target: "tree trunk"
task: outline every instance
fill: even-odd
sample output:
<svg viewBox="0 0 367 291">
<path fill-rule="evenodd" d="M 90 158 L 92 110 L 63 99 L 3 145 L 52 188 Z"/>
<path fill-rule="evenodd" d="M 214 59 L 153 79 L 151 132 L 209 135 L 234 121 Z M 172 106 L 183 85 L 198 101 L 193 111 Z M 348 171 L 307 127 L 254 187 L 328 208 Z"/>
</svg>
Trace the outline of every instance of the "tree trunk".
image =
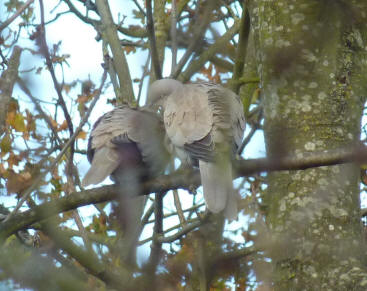
<svg viewBox="0 0 367 291">
<path fill-rule="evenodd" d="M 309 0 L 299 1 L 281 0 L 274 1 L 256 0 L 251 3 L 250 11 L 263 97 L 264 120 L 264 131 L 268 157 L 279 157 L 285 154 L 294 154 L 302 158 L 303 153 L 354 145 L 359 141 L 361 119 L 366 93 L 361 66 L 366 65 L 363 41 L 365 30 L 366 15 L 358 11 L 367 11 L 365 7 L 357 7 L 349 2 Z M 366 271 L 363 260 L 363 255 L 360 216 L 359 181 L 359 167 L 351 164 L 329 166 L 300 171 L 286 171 L 268 174 L 268 186 L 264 203 L 267 210 L 266 217 L 271 243 L 265 244 L 267 253 L 273 264 L 273 277 L 268 279 L 272 281 L 276 290 L 367 290 Z"/>
</svg>

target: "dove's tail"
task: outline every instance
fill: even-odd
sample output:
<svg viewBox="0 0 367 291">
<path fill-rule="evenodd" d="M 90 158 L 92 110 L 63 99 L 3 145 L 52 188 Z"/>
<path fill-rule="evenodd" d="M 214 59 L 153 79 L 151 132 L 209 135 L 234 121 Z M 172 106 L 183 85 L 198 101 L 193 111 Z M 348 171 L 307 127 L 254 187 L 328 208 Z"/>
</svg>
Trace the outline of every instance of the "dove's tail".
<svg viewBox="0 0 367 291">
<path fill-rule="evenodd" d="M 233 181 L 232 168 L 230 160 L 222 160 L 219 162 L 206 162 L 199 159 L 199 166 L 205 202 L 207 207 L 211 212 L 216 213 L 223 211 L 226 218 L 230 220 L 236 219 L 238 214 L 237 205 L 237 194 L 233 188 L 232 179 Z"/>
<path fill-rule="evenodd" d="M 106 178 L 118 167 L 119 163 L 118 153 L 114 149 L 107 147 L 103 147 L 100 149 L 96 150 L 95 154 L 94 154 L 91 166 L 87 173 L 83 179 L 82 184 L 83 187 L 87 186 L 91 184 L 97 184 L 101 182 Z"/>
</svg>

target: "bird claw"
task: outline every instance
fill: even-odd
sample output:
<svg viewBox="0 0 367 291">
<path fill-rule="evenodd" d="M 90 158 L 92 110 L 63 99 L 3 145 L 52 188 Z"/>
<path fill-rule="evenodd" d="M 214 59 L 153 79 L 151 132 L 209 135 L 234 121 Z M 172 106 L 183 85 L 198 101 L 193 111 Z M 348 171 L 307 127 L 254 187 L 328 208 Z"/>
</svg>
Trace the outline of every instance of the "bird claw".
<svg viewBox="0 0 367 291">
<path fill-rule="evenodd" d="M 197 193 L 195 185 L 192 185 L 192 184 L 188 186 L 188 192 L 191 194 L 196 195 Z"/>
</svg>

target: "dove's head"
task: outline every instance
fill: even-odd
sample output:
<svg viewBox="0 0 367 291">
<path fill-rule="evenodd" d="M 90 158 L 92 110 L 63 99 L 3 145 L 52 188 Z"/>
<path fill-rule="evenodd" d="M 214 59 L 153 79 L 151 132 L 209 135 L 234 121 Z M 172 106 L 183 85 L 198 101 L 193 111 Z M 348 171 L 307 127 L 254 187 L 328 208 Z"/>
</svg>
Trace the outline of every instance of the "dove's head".
<svg viewBox="0 0 367 291">
<path fill-rule="evenodd" d="M 150 85 L 147 100 L 147 106 L 153 109 L 157 110 L 161 108 L 164 110 L 164 106 L 166 98 L 177 90 L 181 88 L 182 88 L 183 84 L 180 82 L 176 80 L 172 79 L 162 79 L 154 82 Z"/>
</svg>

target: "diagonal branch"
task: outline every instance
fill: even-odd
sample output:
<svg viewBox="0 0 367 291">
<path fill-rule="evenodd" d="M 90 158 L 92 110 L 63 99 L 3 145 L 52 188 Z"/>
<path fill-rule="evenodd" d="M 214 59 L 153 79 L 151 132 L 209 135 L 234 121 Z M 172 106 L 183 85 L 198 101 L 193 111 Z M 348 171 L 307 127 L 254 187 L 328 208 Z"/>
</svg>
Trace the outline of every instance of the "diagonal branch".
<svg viewBox="0 0 367 291">
<path fill-rule="evenodd" d="M 242 15 L 240 23 L 239 37 L 239 41 L 238 46 L 236 52 L 236 60 L 234 66 L 232 81 L 233 82 L 232 89 L 238 95 L 241 84 L 239 80 L 243 74 L 244 66 L 246 59 L 248 42 L 250 31 L 250 17 L 247 5 L 247 1 L 245 1 L 244 6 L 242 11 Z"/>
<path fill-rule="evenodd" d="M 221 37 L 217 39 L 215 43 L 211 45 L 208 49 L 201 53 L 199 58 L 189 64 L 187 68 L 181 75 L 178 79 L 183 82 L 188 81 L 195 73 L 199 71 L 201 67 L 205 65 L 205 64 L 210 58 L 214 57 L 219 50 L 228 44 L 228 43 L 238 31 L 240 25 L 240 21 L 236 21 L 230 29 L 224 33 Z"/>
<path fill-rule="evenodd" d="M 0 24 L 0 32 L 13 22 L 20 14 L 34 2 L 34 0 L 29 0 L 17 10 L 16 13 L 9 18 L 7 20 Z"/>
<path fill-rule="evenodd" d="M 76 259 L 78 263 L 82 265 L 88 272 L 97 277 L 103 281 L 107 284 L 112 286 L 117 287 L 125 284 L 127 279 L 124 271 L 120 268 L 116 267 L 113 271 L 107 269 L 104 265 L 97 257 L 93 252 L 84 249 L 78 246 L 70 240 L 68 236 L 63 234 L 63 231 L 55 225 L 51 220 L 47 222 L 42 224 L 42 230 L 51 238 L 58 248 L 62 249 L 72 257 Z"/>
<path fill-rule="evenodd" d="M 209 24 L 212 18 L 212 13 L 215 6 L 215 1 L 207 1 L 207 5 L 202 18 L 203 18 L 199 25 L 199 23 L 198 24 L 198 28 L 195 32 L 191 42 L 182 58 L 180 60 L 176 67 L 174 72 L 171 73 L 170 77 L 176 79 L 180 74 L 183 68 L 186 64 L 192 54 L 195 50 L 198 44 L 200 43 L 199 40 L 202 39 Z M 199 22 L 200 21 L 198 19 L 197 22 Z"/>
<path fill-rule="evenodd" d="M 117 73 L 119 81 L 120 88 L 119 89 L 119 95 L 117 96 L 119 103 L 124 102 L 133 103 L 135 99 L 132 84 L 130 72 L 126 57 L 121 47 L 120 42 L 118 35 L 116 26 L 113 20 L 109 5 L 107 0 L 96 0 L 96 3 L 99 15 L 100 15 L 102 24 L 100 28 L 102 36 L 108 43 L 110 47 L 113 57 L 113 62 L 114 68 Z"/>
<path fill-rule="evenodd" d="M 57 80 L 52 61 L 49 51 L 46 39 L 46 34 L 44 16 L 44 11 L 43 0 L 40 0 L 40 7 L 41 23 L 38 38 L 40 50 L 41 54 L 45 57 L 47 67 L 51 75 L 55 89 L 57 93 L 58 97 L 58 101 L 63 111 L 68 127 L 70 135 L 72 135 L 74 131 L 72 121 L 64 99 L 62 94 L 62 90 L 60 85 Z M 74 146 L 72 142 L 71 147 L 73 153 Z"/>
<path fill-rule="evenodd" d="M 9 214 L 5 220 L 6 221 L 11 218 L 11 216 L 15 214 L 20 208 L 28 197 L 38 186 L 47 173 L 51 172 L 58 163 L 65 153 L 70 146 L 72 144 L 84 125 L 87 121 L 95 105 L 98 100 L 100 95 L 107 76 L 106 70 L 105 70 L 102 77 L 102 81 L 100 86 L 98 92 L 94 98 L 88 110 L 81 121 L 78 127 L 68 141 L 54 160 L 46 170 L 40 173 L 34 181 L 32 185 L 27 189 L 13 211 Z"/>
</svg>

